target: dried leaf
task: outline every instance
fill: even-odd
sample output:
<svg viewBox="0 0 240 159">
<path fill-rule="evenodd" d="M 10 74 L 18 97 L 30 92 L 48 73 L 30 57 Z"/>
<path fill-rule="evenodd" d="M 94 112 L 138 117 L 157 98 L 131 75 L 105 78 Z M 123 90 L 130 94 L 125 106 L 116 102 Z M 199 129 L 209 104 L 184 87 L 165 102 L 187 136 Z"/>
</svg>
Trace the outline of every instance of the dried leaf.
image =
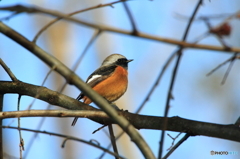
<svg viewBox="0 0 240 159">
<path fill-rule="evenodd" d="M 222 36 L 229 36 L 231 32 L 231 26 L 227 23 L 223 23 L 223 24 L 215 28 L 212 28 L 210 31 L 210 33 L 216 34 Z"/>
</svg>

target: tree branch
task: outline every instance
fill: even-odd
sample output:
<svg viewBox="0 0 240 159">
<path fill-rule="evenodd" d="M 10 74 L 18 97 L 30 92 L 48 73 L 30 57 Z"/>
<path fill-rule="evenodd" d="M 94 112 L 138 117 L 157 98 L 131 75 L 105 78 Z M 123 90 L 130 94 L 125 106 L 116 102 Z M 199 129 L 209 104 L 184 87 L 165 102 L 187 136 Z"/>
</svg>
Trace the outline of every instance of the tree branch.
<svg viewBox="0 0 240 159">
<path fill-rule="evenodd" d="M 3 132 L 1 128 L 0 131 L 0 158 L 3 158 Z M 3 109 L 3 104 L 4 98 L 4 94 L 1 94 L 0 92 L 0 110 L 2 113 Z M 2 126 L 3 121 L 4 120 L 0 119 L 0 125 Z"/>
<path fill-rule="evenodd" d="M 176 145 L 173 145 L 175 146 L 171 148 L 170 151 L 161 159 L 167 159 L 180 145 L 190 137 L 190 135 L 189 134 L 185 134 L 183 138 L 180 140 L 179 141 Z"/>
<path fill-rule="evenodd" d="M 102 4 L 101 4 L 91 7 L 87 8 L 77 11 L 73 12 L 68 14 L 68 16 L 70 16 L 80 13 L 91 10 L 104 7 L 109 6 L 113 7 L 113 4 L 115 4 L 123 1 L 121 0 L 113 2 L 110 3 Z M 36 41 L 41 34 L 51 26 L 55 23 L 62 19 L 62 17 L 59 17 L 53 20 L 48 23 L 42 28 L 41 29 L 36 35 L 33 40 L 34 43 L 36 43 Z M 123 0 L 125 1 L 127 0 Z"/>
<path fill-rule="evenodd" d="M 184 48 L 185 47 L 180 46 L 177 52 L 178 55 L 177 58 L 175 65 L 173 69 L 172 76 L 171 75 L 170 85 L 168 91 L 167 98 L 165 106 L 164 115 L 165 119 L 164 124 L 166 126 L 168 121 L 167 118 L 170 106 L 170 101 L 172 100 L 173 94 L 173 90 L 177 74 L 181 59 L 182 59 L 182 52 Z M 190 18 L 186 28 L 183 36 L 182 41 L 186 41 L 187 36 L 189 32 L 189 30 L 193 21 L 194 17 L 195 17 L 198 10 L 199 10 L 201 3 L 202 5 L 202 0 L 199 0 Z M 160 143 L 158 159 L 161 159 L 162 157 L 162 152 L 164 140 L 165 135 L 165 131 L 163 128 L 162 134 L 161 132 Z"/>
<path fill-rule="evenodd" d="M 12 81 L 16 81 L 15 82 L 19 80 L 15 77 L 15 76 L 7 66 L 1 58 L 0 59 L 0 64 L 9 76 L 12 80 Z"/>
<path fill-rule="evenodd" d="M 109 123 L 108 127 L 109 133 L 110 137 L 109 135 L 112 145 L 113 149 L 116 154 L 120 154 L 118 152 L 116 141 L 114 134 L 113 128 L 111 123 L 110 125 Z M 119 159 L 117 157 L 114 158 Z"/>
<path fill-rule="evenodd" d="M 179 132 L 188 133 L 192 136 L 200 135 L 205 136 L 213 137 L 230 140 L 240 142 L 240 129 L 238 125 L 232 124 L 225 125 L 198 121 L 190 120 L 182 118 L 176 116 L 174 117 L 168 117 L 168 125 L 166 130 L 171 131 Z M 97 111 L 88 110 L 84 110 L 78 111 L 74 110 L 27 110 L 23 111 L 18 111 L 0 112 L 0 119 L 10 118 L 27 117 L 59 117 L 63 118 L 68 117 L 76 117 L 87 118 L 97 122 L 102 121 L 106 123 L 117 124 L 112 120 L 111 120 L 105 112 L 97 110 Z M 162 130 L 164 127 L 163 120 L 164 122 L 164 117 L 150 116 L 134 114 L 127 112 L 122 111 L 118 111 L 118 115 L 126 117 L 132 125 L 133 124 L 135 128 L 140 129 Z"/>
<path fill-rule="evenodd" d="M 112 154 L 110 155 L 116 156 L 122 159 L 124 159 L 124 157 L 122 157 L 115 153 L 110 151 L 109 150 L 104 148 L 101 146 L 90 141 L 91 142 L 84 140 L 83 140 L 79 138 L 77 138 L 73 136 L 65 135 L 57 133 L 50 132 L 44 131 L 35 130 L 31 129 L 23 128 L 8 126 L 1 126 L 1 128 L 13 129 L 26 131 L 38 133 L 45 134 L 49 135 L 56 136 L 60 137 L 65 138 L 68 140 L 72 140 L 77 141 L 90 145 L 94 147 L 102 150 L 107 153 Z M 66 143 L 66 140 L 65 141 Z"/>
<path fill-rule="evenodd" d="M 0 112 L 0 118 L 9 118 L 41 116 L 58 117 L 81 117 L 81 114 L 90 119 L 101 124 L 107 125 L 108 124 L 116 124 L 116 121 L 108 117 L 105 113 L 65 95 L 59 93 L 48 89 L 44 87 L 37 86 L 21 82 L 8 82 L 0 81 L 0 94 L 11 93 L 17 93 L 22 95 L 26 95 L 34 97 L 38 94 L 38 99 L 48 102 L 54 105 L 57 105 L 63 108 L 73 110 L 86 110 L 83 112 L 76 111 L 58 110 L 31 110 L 15 112 Z M 172 117 L 168 119 L 168 124 L 165 130 L 188 133 L 192 135 L 200 135 L 219 138 L 224 139 L 240 142 L 240 128 L 234 124 L 226 125 L 217 124 L 184 119 L 179 117 Z M 164 117 L 149 116 L 133 114 L 128 112 L 122 111 L 117 111 L 118 116 L 122 116 L 126 118 L 135 128 L 140 129 L 145 129 L 164 130 Z"/>
<path fill-rule="evenodd" d="M 146 142 L 142 137 L 126 119 L 121 116 L 118 115 L 116 110 L 101 96 L 82 80 L 72 71 L 58 60 L 49 54 L 48 54 L 39 47 L 33 43 L 28 40 L 24 37 L 12 29 L 2 23 L 0 23 L 0 32 L 4 33 L 7 36 L 14 40 L 27 49 L 47 64 L 51 67 L 56 66 L 56 72 L 60 73 L 70 84 L 74 84 L 76 86 L 87 96 L 100 108 L 106 112 L 129 136 L 131 139 L 137 146 L 140 150 L 146 159 L 147 158 L 155 158 L 155 156 Z M 51 99 L 54 100 L 56 99 Z M 57 99 L 60 100 L 62 99 Z"/>
<path fill-rule="evenodd" d="M 0 10 L 6 10 L 16 12 L 16 11 L 20 12 L 35 13 L 40 13 L 49 15 L 65 19 L 66 20 L 97 29 L 104 31 L 106 31 L 123 34 L 129 35 L 133 36 L 150 40 L 158 41 L 175 45 L 181 46 L 185 48 L 191 48 L 208 50 L 221 51 L 227 53 L 229 53 L 240 52 L 240 48 L 228 48 L 210 45 L 203 45 L 176 40 L 168 38 L 165 38 L 138 32 L 138 34 L 132 34 L 132 31 L 128 31 L 120 29 L 113 28 L 108 26 L 99 25 L 91 23 L 76 19 L 77 18 L 70 17 L 66 14 L 61 13 L 57 11 L 49 10 L 38 7 L 29 7 L 21 5 L 14 5 L 16 6 L 0 7 Z M 1 25 L 4 23 L 0 23 L 0 31 L 2 32 L 2 27 Z"/>
</svg>

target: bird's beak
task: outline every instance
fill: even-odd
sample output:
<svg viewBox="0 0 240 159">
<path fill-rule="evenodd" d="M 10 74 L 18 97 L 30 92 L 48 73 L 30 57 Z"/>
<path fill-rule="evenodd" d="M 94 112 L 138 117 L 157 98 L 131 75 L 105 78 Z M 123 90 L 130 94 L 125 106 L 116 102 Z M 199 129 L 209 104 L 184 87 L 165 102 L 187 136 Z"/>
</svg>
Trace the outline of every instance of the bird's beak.
<svg viewBox="0 0 240 159">
<path fill-rule="evenodd" d="M 134 60 L 132 59 L 128 60 L 127 61 L 128 64 L 130 62 Z"/>
</svg>

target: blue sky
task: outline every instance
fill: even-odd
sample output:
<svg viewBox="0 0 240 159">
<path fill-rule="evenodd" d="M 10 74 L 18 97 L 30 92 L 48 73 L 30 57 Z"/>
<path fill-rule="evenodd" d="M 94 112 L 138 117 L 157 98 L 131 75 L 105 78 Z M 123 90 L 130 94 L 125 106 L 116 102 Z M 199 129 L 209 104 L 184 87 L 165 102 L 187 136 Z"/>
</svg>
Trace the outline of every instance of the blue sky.
<svg viewBox="0 0 240 159">
<path fill-rule="evenodd" d="M 230 58 L 233 55 L 221 52 L 192 49 L 185 49 L 178 73 L 173 93 L 174 98 L 171 102 L 169 117 L 174 116 L 200 121 L 222 124 L 233 124 L 239 116 L 240 109 L 239 104 L 239 84 L 240 77 L 238 69 L 240 67 L 238 61 L 235 62 L 227 80 L 224 86 L 220 84 L 228 65 L 216 71 L 213 75 L 206 78 L 206 74 L 219 64 Z M 101 63 L 104 58 L 113 53 L 119 53 L 134 61 L 129 64 L 129 85 L 127 93 L 116 103 L 119 107 L 133 112 L 137 109 L 152 86 L 166 61 L 171 54 L 178 47 L 168 44 L 115 33 L 103 32 L 88 50 L 86 55 L 76 71 L 79 76 L 85 80 Z M 189 17 L 198 1 L 194 0 L 156 1 L 129 1 L 128 5 L 131 10 L 139 32 L 142 32 L 153 35 L 181 40 L 188 21 L 175 15 L 179 14 Z M 56 24 L 41 35 L 36 44 L 71 68 L 84 49 L 94 32 L 91 28 L 63 21 Z M 0 56 L 19 80 L 40 86 L 50 68 L 31 53 L 0 33 Z M 46 135 L 38 135 L 26 158 L 96 158 L 100 155 L 101 151 L 86 145 L 72 141 L 67 142 L 64 149 L 61 148 L 62 138 Z M 235 142 L 202 136 L 191 137 L 174 152 L 170 158 L 207 158 L 215 159 L 230 158 L 236 159 L 240 156 L 211 156 L 209 151 L 240 151 L 240 144 Z M 109 144 L 109 140 L 104 130 L 92 135 L 92 131 L 101 126 L 87 119 L 80 119 L 75 127 L 71 127 L 72 118 L 46 118 L 41 130 L 66 134 L 89 140 L 94 139 L 98 141 L 105 147 Z M 126 30 L 131 30 L 131 25 L 122 5 L 116 3 L 113 8 L 107 7 L 87 12 L 74 16 L 78 18 L 101 25 L 105 25 Z M 35 35 L 52 17 L 44 15 L 30 15 L 24 13 L 3 22 L 22 34 L 31 41 Z M 0 7 L 18 4 L 34 5 L 67 13 L 99 4 L 100 1 L 79 1 L 75 0 L 65 1 L 42 1 L 32 0 L 13 1 L 1 0 Z M 158 116 L 163 116 L 166 97 L 173 66 L 174 60 L 167 70 L 156 90 L 140 114 Z M 220 1 L 204 1 L 204 5 L 200 9 L 197 16 L 234 13 L 238 11 L 240 6 L 237 0 L 230 1 L 224 0 Z M 4 133 L 5 153 L 19 158 L 19 140 L 18 131 L 6 129 Z M 136 147 L 125 134 L 118 144 L 120 153 L 129 158 L 144 158 Z M 160 131 L 148 130 L 139 130 L 157 157 L 160 135 Z M 239 20 L 235 19 L 229 22 L 232 28 L 232 34 L 224 39 L 231 47 L 239 47 Z M 192 24 L 187 41 L 192 41 L 207 31 L 206 25 L 201 20 Z M 52 73 L 44 86 L 56 91 L 65 81 L 56 73 Z M 17 95 L 5 95 L 4 106 L 4 111 L 12 111 L 17 109 Z M 35 129 L 42 118 L 21 118 L 21 127 Z M 204 44 L 220 46 L 220 44 L 213 35 L 204 39 L 199 43 Z M 79 92 L 74 86 L 67 86 L 63 93 L 75 98 Z M 26 110 L 34 98 L 23 97 L 21 101 L 21 110 Z M 47 103 L 40 101 L 36 101 L 32 109 L 46 109 Z M 22 132 L 27 147 L 33 132 Z M 172 140 L 166 136 L 164 148 L 164 155 L 171 145 Z M 17 119 L 6 119 L 3 124 L 17 126 Z M 7 74 L 0 67 L 0 80 L 10 80 Z M 209 21 L 214 25 L 221 23 L 222 18 Z M 1 18 L 11 13 L 1 11 Z M 176 132 L 166 132 L 176 137 Z M 115 133 L 119 132 L 119 128 L 115 126 Z M 56 105 L 50 109 L 60 109 Z M 104 158 L 113 158 L 107 154 Z M 101 1 L 102 4 L 112 1 Z"/>
</svg>

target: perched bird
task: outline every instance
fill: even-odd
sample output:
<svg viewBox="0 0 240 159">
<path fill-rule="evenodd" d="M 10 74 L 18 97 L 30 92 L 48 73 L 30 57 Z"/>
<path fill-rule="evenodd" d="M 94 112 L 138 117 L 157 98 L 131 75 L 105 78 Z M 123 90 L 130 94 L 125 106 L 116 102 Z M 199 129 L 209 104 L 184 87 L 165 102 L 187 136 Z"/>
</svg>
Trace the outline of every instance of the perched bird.
<svg viewBox="0 0 240 159">
<path fill-rule="evenodd" d="M 126 92 L 128 84 L 128 63 L 134 60 L 129 60 L 125 57 L 123 55 L 117 54 L 112 54 L 105 59 L 100 67 L 96 70 L 87 78 L 86 83 L 94 90 L 104 98 L 110 103 L 114 102 L 118 99 Z M 92 103 L 91 99 L 86 96 L 82 93 L 80 93 L 80 95 L 75 99 L 80 100 L 82 99 L 85 104 L 89 104 Z M 78 117 L 75 117 L 72 123 L 72 127 L 76 124 Z"/>
</svg>

